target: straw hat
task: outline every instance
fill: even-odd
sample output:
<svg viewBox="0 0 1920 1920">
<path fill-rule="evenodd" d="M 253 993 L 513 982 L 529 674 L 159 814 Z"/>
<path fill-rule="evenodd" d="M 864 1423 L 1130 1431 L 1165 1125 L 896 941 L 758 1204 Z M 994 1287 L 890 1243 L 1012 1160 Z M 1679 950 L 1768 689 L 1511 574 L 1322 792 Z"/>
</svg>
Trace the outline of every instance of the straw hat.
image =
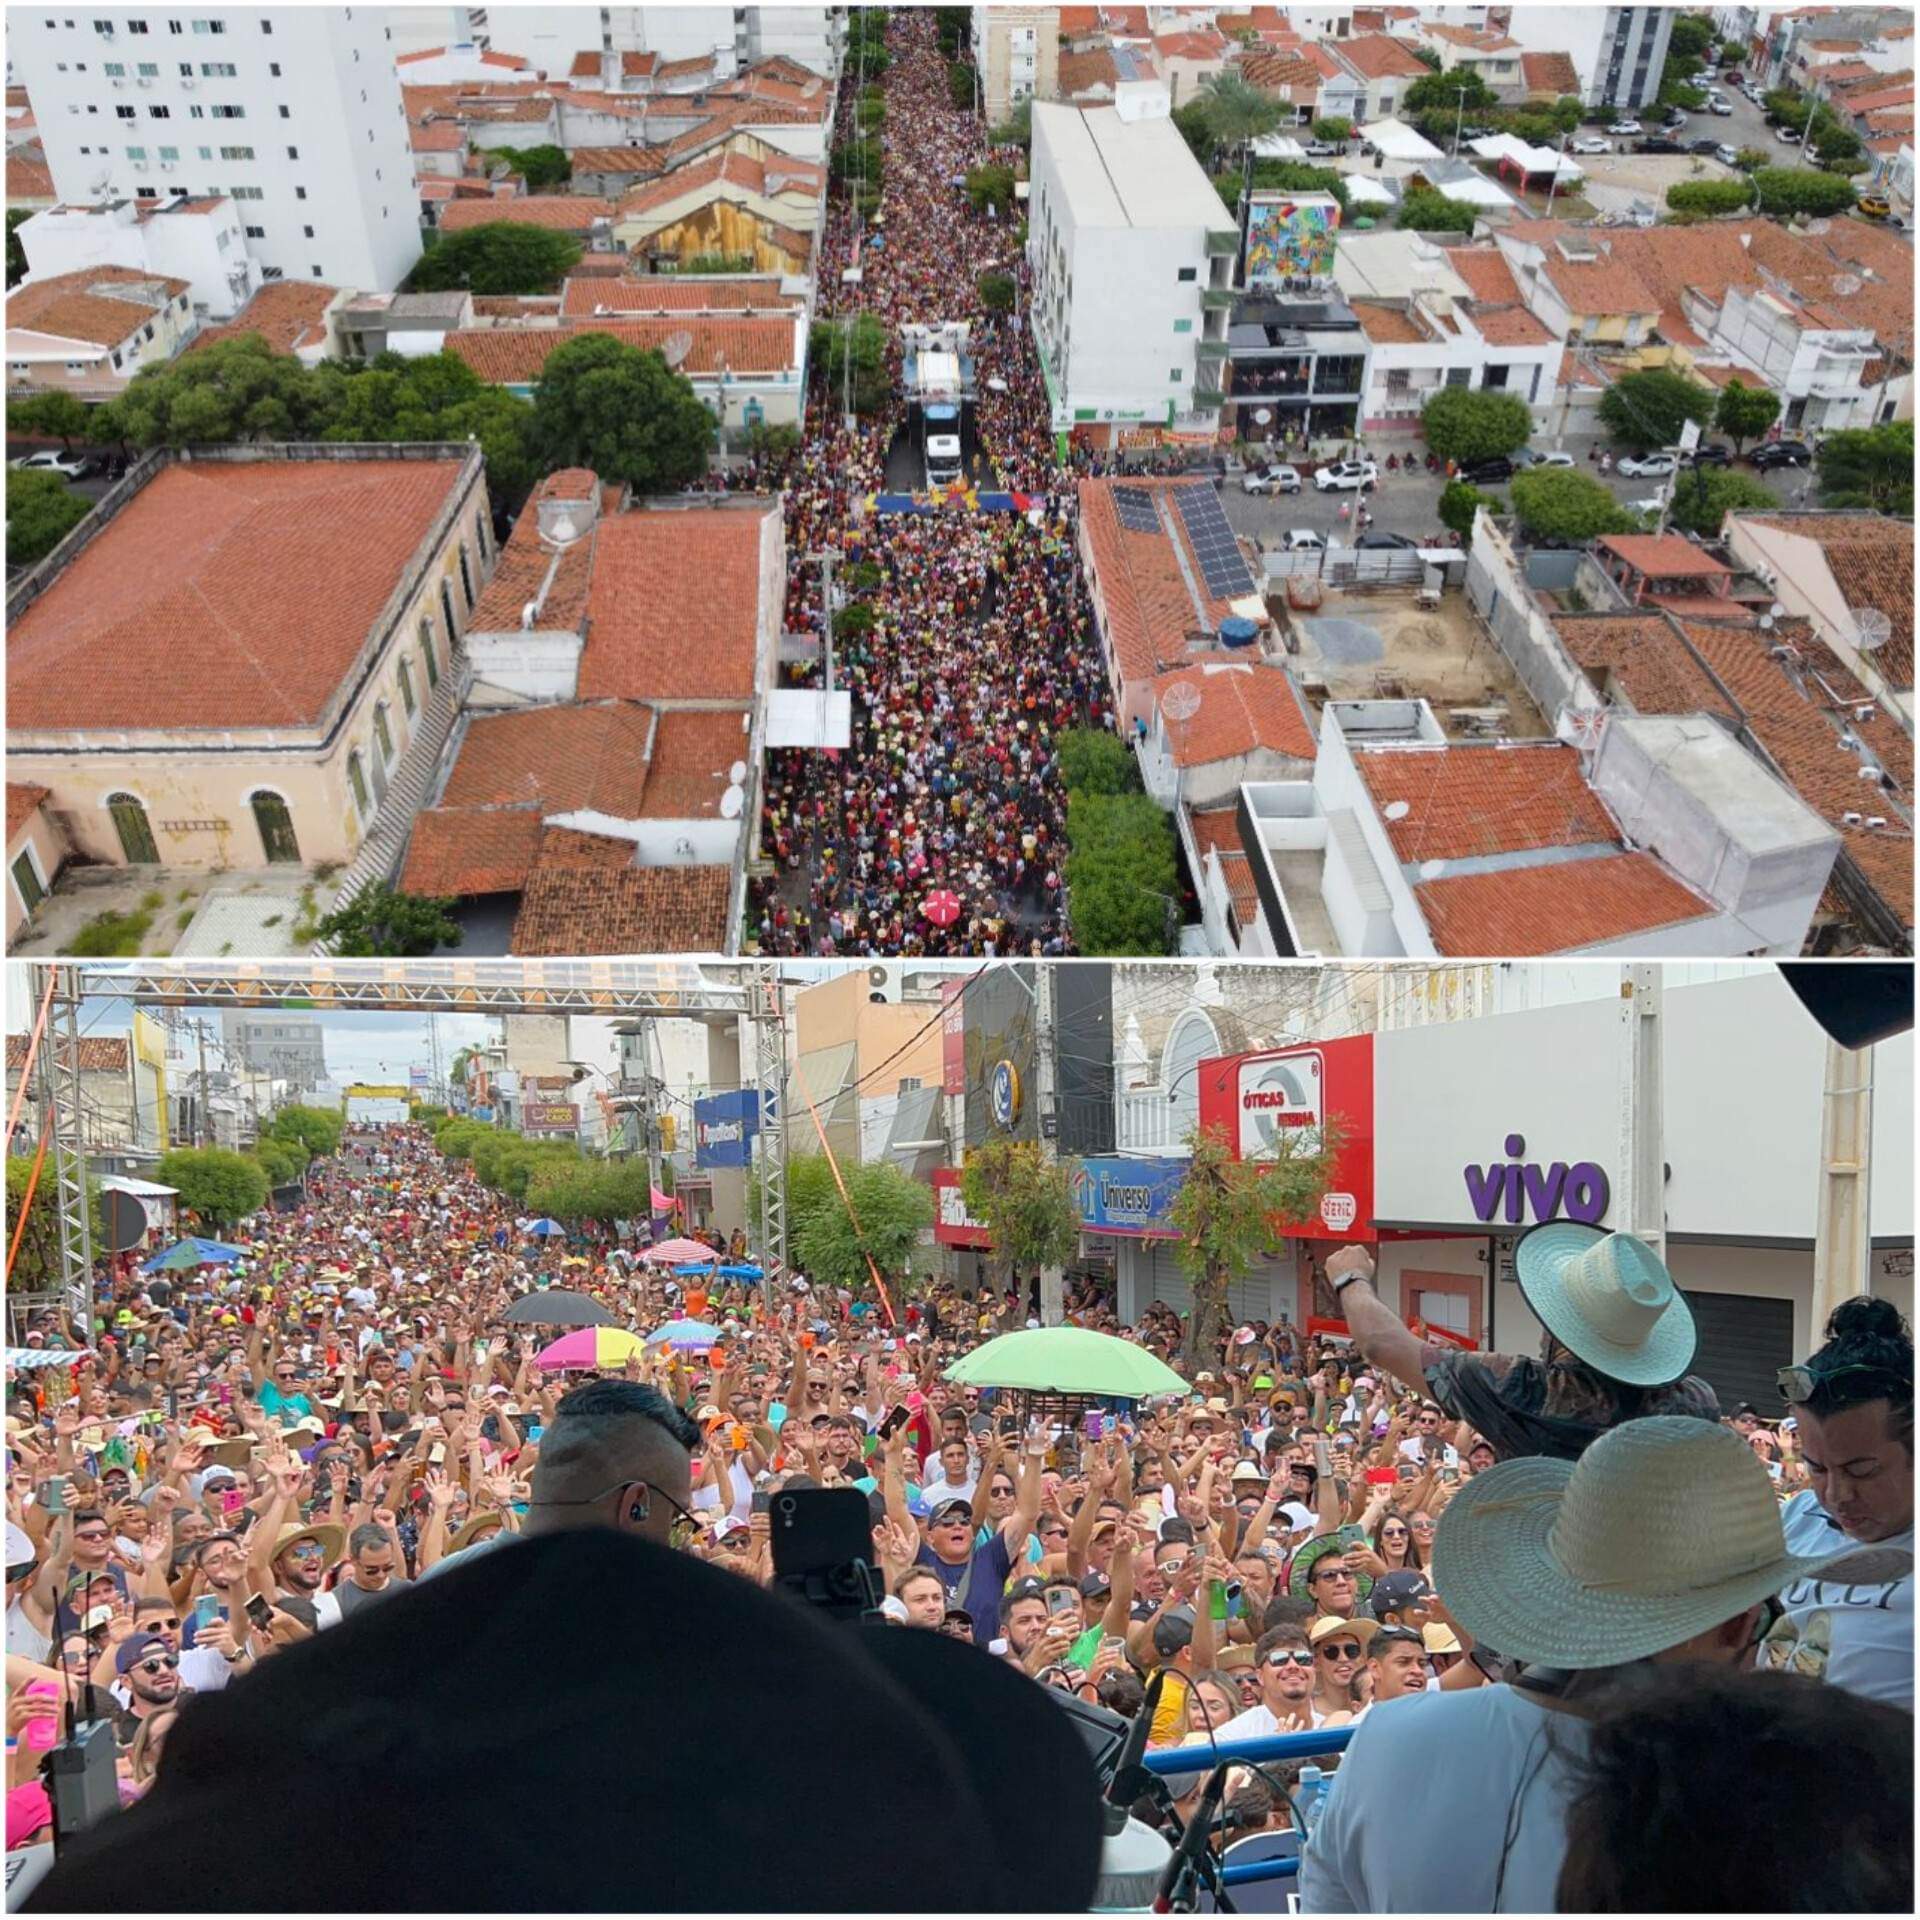
<svg viewBox="0 0 1920 1920">
<path fill-rule="evenodd" d="M 1380 1630 L 1380 1624 L 1372 1619 L 1363 1617 L 1348 1618 L 1336 1615 L 1322 1615 L 1313 1621 L 1307 1629 L 1310 1644 L 1317 1648 L 1322 1641 L 1339 1633 L 1350 1632 L 1357 1638 L 1364 1654 Z"/>
<path fill-rule="evenodd" d="M 328 1521 L 303 1524 L 292 1523 L 283 1525 L 276 1537 L 268 1562 L 277 1560 L 291 1547 L 302 1540 L 311 1539 L 320 1544 L 327 1563 L 331 1564 L 341 1557 L 345 1544 L 345 1536 L 342 1528 Z"/>
<path fill-rule="evenodd" d="M 506 1522 L 498 1510 L 488 1509 L 473 1515 L 451 1534 L 444 1551 L 446 1557 L 450 1557 L 482 1538 L 501 1530 Z"/>
<path fill-rule="evenodd" d="M 1514 1254 L 1516 1279 L 1531 1309 L 1556 1339 L 1607 1377 L 1635 1386 L 1663 1385 L 1683 1377 L 1695 1354 L 1696 1336 L 1691 1312 L 1662 1261 L 1644 1241 L 1628 1233 L 1608 1233 L 1572 1222 L 1556 1221 L 1535 1228 L 1518 1241 Z"/>
<path fill-rule="evenodd" d="M 1597 1439 L 1576 1463 L 1532 1457 L 1501 1462 L 1462 1486 L 1439 1520 L 1430 1576 L 1456 1618 L 1477 1639 L 1518 1660 L 1573 1670 L 1609 1667 L 1660 1653 L 1720 1624 L 1801 1577 L 1873 1579 L 1888 1553 L 1854 1549 L 1808 1557 L 1787 1552 L 1772 1482 L 1751 1447 L 1733 1431 L 1695 1417 L 1655 1416 L 1628 1421 Z M 1910 1568 L 1909 1552 L 1891 1557 Z"/>
</svg>

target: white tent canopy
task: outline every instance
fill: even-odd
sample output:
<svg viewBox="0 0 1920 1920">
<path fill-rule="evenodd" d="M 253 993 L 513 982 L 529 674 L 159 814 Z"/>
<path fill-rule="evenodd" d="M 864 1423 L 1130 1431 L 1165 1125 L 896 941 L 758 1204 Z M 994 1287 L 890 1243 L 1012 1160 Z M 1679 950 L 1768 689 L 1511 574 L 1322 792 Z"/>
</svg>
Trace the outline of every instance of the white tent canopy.
<svg viewBox="0 0 1920 1920">
<path fill-rule="evenodd" d="M 1482 208 L 1511 208 L 1516 204 L 1510 194 L 1495 182 L 1468 169 L 1445 180 L 1433 180 L 1433 189 L 1450 200 Z"/>
<path fill-rule="evenodd" d="M 1257 137 L 1251 144 L 1256 158 L 1294 161 L 1307 159 L 1304 146 L 1299 142 L 1283 134 L 1275 133 Z"/>
<path fill-rule="evenodd" d="M 1583 170 L 1577 163 L 1553 148 L 1533 145 L 1510 134 L 1496 134 L 1475 139 L 1467 143 L 1470 151 L 1485 159 L 1508 162 L 1523 169 L 1528 176 L 1556 176 L 1562 180 L 1580 177 Z"/>
<path fill-rule="evenodd" d="M 1413 162 L 1443 158 L 1441 150 L 1408 125 L 1396 118 L 1387 118 L 1362 126 L 1356 135 L 1364 145 L 1372 148 L 1389 160 Z"/>
</svg>

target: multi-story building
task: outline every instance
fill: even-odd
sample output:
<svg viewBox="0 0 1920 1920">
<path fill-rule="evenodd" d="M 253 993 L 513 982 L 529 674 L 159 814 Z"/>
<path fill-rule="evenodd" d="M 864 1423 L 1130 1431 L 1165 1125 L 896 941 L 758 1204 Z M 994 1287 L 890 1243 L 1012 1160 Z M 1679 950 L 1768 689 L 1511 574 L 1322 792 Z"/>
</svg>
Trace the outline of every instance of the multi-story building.
<svg viewBox="0 0 1920 1920">
<path fill-rule="evenodd" d="M 297 1092 L 310 1092 L 328 1076 L 324 1025 L 317 1020 L 276 1011 L 267 1013 L 226 1012 L 221 1015 L 222 1039 L 230 1067 L 284 1081 Z"/>
<path fill-rule="evenodd" d="M 90 403 L 114 398 L 143 367 L 164 364 L 191 338 L 194 328 L 188 282 L 118 267 L 98 267 L 23 283 L 8 297 L 6 330 L 7 394 L 11 397 L 58 391 Z"/>
<path fill-rule="evenodd" d="M 1579 97 L 1589 106 L 1634 110 L 1649 105 L 1657 93 L 1666 57 L 1674 9 L 1655 6 L 1522 6 L 1514 6 L 1505 32 L 1525 50 L 1563 52 L 1571 58 L 1579 84 Z"/>
<path fill-rule="evenodd" d="M 756 61 L 783 56 L 825 76 L 835 74 L 845 42 L 844 8 L 827 6 L 783 5 L 728 8 L 714 5 L 604 7 L 542 4 L 476 8 L 431 6 L 385 9 L 395 54 L 403 54 L 468 43 L 493 53 L 520 57 L 550 78 L 564 78 L 582 50 L 656 54 L 667 62 L 715 57 L 721 78 Z"/>
<path fill-rule="evenodd" d="M 981 111 L 988 127 L 1003 124 L 1021 99 L 1056 100 L 1059 96 L 1059 48 L 1060 8 L 1014 5 L 975 5 L 972 10 L 972 46 L 980 87 Z"/>
<path fill-rule="evenodd" d="M 232 200 L 241 214 L 245 246 L 264 279 L 304 279 L 371 289 L 395 288 L 420 256 L 418 199 L 399 83 L 380 9 L 329 7 L 216 8 L 196 15 L 120 8 L 20 21 L 8 38 L 13 75 L 29 88 L 56 191 L 64 201 L 89 204 L 123 198 L 155 206 L 177 196 Z"/>
<path fill-rule="evenodd" d="M 59 204 L 35 215 L 18 229 L 30 282 L 105 265 L 188 283 L 191 310 L 199 320 L 226 321 L 243 308 L 261 283 L 259 266 L 247 251 L 240 209 L 229 197 L 145 202 L 125 199 L 94 204 Z"/>
<path fill-rule="evenodd" d="M 1236 224 L 1168 115 L 1162 94 L 1159 114 L 1135 118 L 1133 106 L 1086 110 L 1046 104 L 1035 105 L 1028 249 L 1033 275 L 1032 321 L 1056 431 L 1089 430 L 1104 440 L 1115 426 L 1167 427 L 1177 434 L 1213 436 L 1222 399 L 1238 239 Z"/>
</svg>

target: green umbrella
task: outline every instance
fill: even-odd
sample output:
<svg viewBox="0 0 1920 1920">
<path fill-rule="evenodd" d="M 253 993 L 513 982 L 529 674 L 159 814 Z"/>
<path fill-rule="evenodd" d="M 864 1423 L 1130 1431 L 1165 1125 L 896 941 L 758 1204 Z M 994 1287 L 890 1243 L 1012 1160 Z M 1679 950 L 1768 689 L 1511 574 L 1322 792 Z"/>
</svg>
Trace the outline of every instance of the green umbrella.
<svg viewBox="0 0 1920 1920">
<path fill-rule="evenodd" d="M 1020 1331 L 1000 1336 L 972 1351 L 948 1369 L 945 1377 L 958 1384 L 1094 1397 L 1142 1398 L 1188 1392 L 1187 1383 L 1145 1348 L 1121 1338 L 1084 1329 L 1064 1326 Z"/>
</svg>

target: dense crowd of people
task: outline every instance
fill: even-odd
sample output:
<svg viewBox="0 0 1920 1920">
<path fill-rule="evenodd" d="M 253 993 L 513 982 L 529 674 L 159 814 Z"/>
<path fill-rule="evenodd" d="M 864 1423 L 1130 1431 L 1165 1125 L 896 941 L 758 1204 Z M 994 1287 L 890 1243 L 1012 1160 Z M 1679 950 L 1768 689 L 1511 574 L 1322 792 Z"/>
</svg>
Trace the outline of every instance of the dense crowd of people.
<svg viewBox="0 0 1920 1920">
<path fill-rule="evenodd" d="M 1084 1282 L 1069 1293 L 1068 1318 L 1164 1355 L 1188 1383 L 1179 1396 L 1067 1405 L 950 1381 L 952 1363 L 993 1335 L 1035 1324 L 1031 1291 L 763 1285 L 649 1264 L 644 1243 L 550 1236 L 416 1128 L 360 1131 L 310 1170 L 305 1204 L 233 1228 L 239 1259 L 168 1274 L 117 1260 L 99 1274 L 93 1328 L 36 1315 L 7 1382 L 9 1848 L 46 1838 L 54 1814 L 42 1770 L 71 1703 L 111 1721 L 122 1800 L 167 1794 L 175 1729 L 222 1725 L 200 1700 L 250 1686 L 286 1653 L 494 1562 L 537 1569 L 542 1537 L 601 1527 L 677 1550 L 758 1589 L 777 1585 L 770 1509 L 783 1489 L 852 1488 L 865 1495 L 886 1620 L 968 1643 L 1027 1680 L 1130 1719 L 1154 1699 L 1151 1744 L 1199 1749 L 1166 1788 L 1190 1812 L 1219 1739 L 1345 1729 L 1300 1875 L 1308 1910 L 1552 1908 L 1573 1806 L 1599 1832 L 1648 1718 L 1724 1671 L 1835 1696 L 1850 1739 L 1879 1739 L 1874 1713 L 1912 1707 L 1911 1334 L 1884 1301 L 1847 1302 L 1807 1365 L 1783 1370 L 1778 1408 L 1724 1411 L 1694 1372 L 1692 1316 L 1658 1260 L 1630 1237 L 1577 1228 L 1520 1243 L 1519 1281 L 1544 1331 L 1538 1356 L 1471 1353 L 1419 1338 L 1377 1297 L 1363 1248 L 1327 1262 L 1349 1338 L 1253 1321 L 1192 1353 L 1183 1316 L 1163 1301 L 1123 1326 L 1111 1294 Z M 541 1320 L 548 1289 L 589 1297 L 644 1341 L 616 1366 L 541 1363 L 563 1326 Z M 1297 1764 L 1231 1773 L 1221 1831 L 1229 1840 L 1296 1825 Z M 1644 1668 L 1666 1678 L 1611 1747 L 1608 1684 Z M 618 1661 L 617 1638 L 581 1651 L 596 1670 Z M 692 1322 L 710 1331 L 683 1344 L 645 1338 Z"/>
<path fill-rule="evenodd" d="M 749 934 L 764 952 L 836 955 L 1059 954 L 1068 950 L 1063 891 L 1065 799 L 1055 759 L 1064 728 L 1105 724 L 1104 673 L 1077 570 L 1072 470 L 1056 464 L 1049 410 L 1032 347 L 1014 317 L 984 313 L 976 287 L 984 273 L 1026 277 L 1014 219 L 974 212 L 963 188 L 968 171 L 994 155 L 976 118 L 953 107 L 932 15 L 900 13 L 890 25 L 883 128 L 884 196 L 870 222 L 836 189 L 822 242 L 821 313 L 842 321 L 873 314 L 885 330 L 892 400 L 849 427 L 830 367 L 816 366 L 804 439 L 787 470 L 788 631 L 819 634 L 825 626 L 821 553 L 834 556 L 839 610 L 865 610 L 833 635 L 835 686 L 852 694 L 852 734 L 846 751 L 779 750 L 769 753 L 761 846 L 779 873 L 757 887 Z M 1016 496 L 1017 511 L 990 511 L 954 497 L 929 514 L 877 512 L 890 447 L 909 414 L 901 382 L 901 328 L 970 320 L 979 454 L 972 485 Z M 839 137 L 855 135 L 858 69 L 845 79 Z M 823 684 L 825 661 L 792 671 L 797 684 Z"/>
</svg>

